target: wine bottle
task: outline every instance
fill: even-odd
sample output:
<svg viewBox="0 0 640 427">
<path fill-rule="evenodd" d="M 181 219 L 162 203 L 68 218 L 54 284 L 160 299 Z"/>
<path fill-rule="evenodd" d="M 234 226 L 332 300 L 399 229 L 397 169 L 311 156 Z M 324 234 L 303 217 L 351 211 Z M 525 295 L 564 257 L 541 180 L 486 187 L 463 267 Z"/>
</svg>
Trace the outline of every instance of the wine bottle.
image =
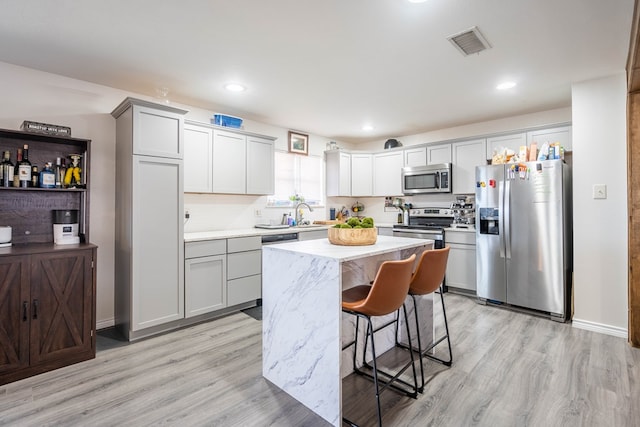
<svg viewBox="0 0 640 427">
<path fill-rule="evenodd" d="M 26 143 L 21 151 L 19 148 L 18 151 L 19 159 L 17 165 L 18 169 L 19 181 L 19 186 L 23 188 L 29 187 L 31 183 L 32 178 L 31 177 L 32 170 L 31 169 L 31 164 L 28 159 L 28 146 Z"/>
<path fill-rule="evenodd" d="M 14 176 L 14 166 L 10 159 L 10 151 L 4 151 L 3 160 L 0 164 L 0 186 L 5 187 L 9 187 L 13 186 Z"/>
<path fill-rule="evenodd" d="M 39 181 L 39 172 L 38 167 L 34 165 L 33 167 L 32 165 L 31 176 L 31 187 L 38 187 Z"/>
</svg>

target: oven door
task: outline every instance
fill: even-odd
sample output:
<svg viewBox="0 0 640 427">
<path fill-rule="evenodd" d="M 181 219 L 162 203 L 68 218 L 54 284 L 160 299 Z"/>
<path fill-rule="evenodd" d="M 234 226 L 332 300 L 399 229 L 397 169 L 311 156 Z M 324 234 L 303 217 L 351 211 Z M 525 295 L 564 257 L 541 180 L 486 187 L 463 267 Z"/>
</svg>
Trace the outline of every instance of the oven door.
<svg viewBox="0 0 640 427">
<path fill-rule="evenodd" d="M 441 230 L 433 230 L 411 229 L 393 229 L 393 237 L 402 237 L 424 239 L 430 239 L 434 240 L 434 248 L 439 249 L 444 248 L 443 231 Z"/>
</svg>

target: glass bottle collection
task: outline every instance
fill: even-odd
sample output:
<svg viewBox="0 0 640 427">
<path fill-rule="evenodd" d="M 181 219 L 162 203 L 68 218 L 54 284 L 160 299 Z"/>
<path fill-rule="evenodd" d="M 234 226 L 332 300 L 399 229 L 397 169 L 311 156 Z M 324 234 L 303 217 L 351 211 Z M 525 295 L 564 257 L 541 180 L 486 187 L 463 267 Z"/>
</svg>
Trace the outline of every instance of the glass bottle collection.
<svg viewBox="0 0 640 427">
<path fill-rule="evenodd" d="M 79 166 L 80 155 L 74 154 L 69 155 L 71 161 L 68 166 L 65 158 L 57 157 L 54 165 L 52 162 L 46 162 L 41 171 L 36 165 L 32 165 L 29 159 L 29 149 L 27 143 L 21 148 L 17 148 L 16 159 L 16 165 L 11 160 L 11 154 L 9 150 L 5 150 L 0 164 L 0 187 L 43 188 L 84 188 L 81 179 L 81 169 Z"/>
</svg>

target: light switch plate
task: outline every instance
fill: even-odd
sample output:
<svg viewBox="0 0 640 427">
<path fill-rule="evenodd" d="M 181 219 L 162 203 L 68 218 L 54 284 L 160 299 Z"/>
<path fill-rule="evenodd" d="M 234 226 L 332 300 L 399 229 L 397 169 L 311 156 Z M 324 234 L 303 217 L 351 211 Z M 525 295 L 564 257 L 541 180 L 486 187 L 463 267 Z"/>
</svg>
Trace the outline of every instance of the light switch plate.
<svg viewBox="0 0 640 427">
<path fill-rule="evenodd" d="M 593 186 L 593 199 L 606 199 L 607 197 L 607 186 L 604 184 L 596 184 L 594 185 Z"/>
</svg>

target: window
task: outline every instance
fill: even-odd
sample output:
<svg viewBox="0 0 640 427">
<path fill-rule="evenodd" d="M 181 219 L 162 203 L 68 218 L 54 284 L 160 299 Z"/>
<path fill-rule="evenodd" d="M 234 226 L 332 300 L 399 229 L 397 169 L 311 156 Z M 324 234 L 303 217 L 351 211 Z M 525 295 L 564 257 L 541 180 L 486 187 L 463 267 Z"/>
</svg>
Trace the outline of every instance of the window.
<svg viewBox="0 0 640 427">
<path fill-rule="evenodd" d="M 323 161 L 322 157 L 314 156 L 304 156 L 293 154 L 287 152 L 275 151 L 275 194 L 268 199 L 268 206 L 291 206 L 295 205 L 296 201 L 292 200 L 296 195 L 304 199 L 305 202 L 312 206 L 321 206 L 324 202 L 323 167 Z"/>
</svg>

